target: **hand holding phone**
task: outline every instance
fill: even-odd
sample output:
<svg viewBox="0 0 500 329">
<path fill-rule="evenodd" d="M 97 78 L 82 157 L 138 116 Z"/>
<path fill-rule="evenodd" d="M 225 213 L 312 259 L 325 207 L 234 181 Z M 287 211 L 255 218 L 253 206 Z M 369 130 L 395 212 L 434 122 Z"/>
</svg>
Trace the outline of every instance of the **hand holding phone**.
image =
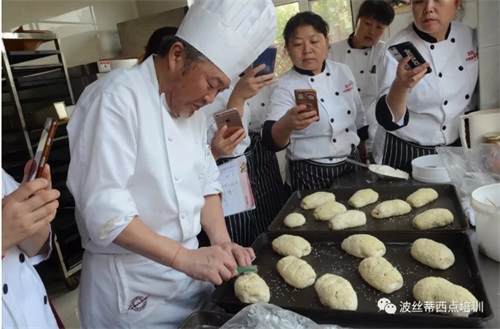
<svg viewBox="0 0 500 329">
<path fill-rule="evenodd" d="M 296 104 L 299 105 L 306 105 L 308 110 L 313 109 L 316 113 L 316 114 L 319 118 L 319 110 L 316 90 L 312 89 L 296 89 L 295 91 L 294 89 Z"/>
<path fill-rule="evenodd" d="M 265 68 L 255 74 L 255 78 L 256 77 L 268 74 L 273 73 L 275 68 L 275 63 L 277 51 L 277 48 L 273 46 L 270 46 L 256 59 L 252 65 L 253 69 L 254 68 L 262 64 L 266 64 Z"/>
<path fill-rule="evenodd" d="M 410 58 L 408 65 L 412 69 L 421 65 L 425 63 L 426 61 L 417 49 L 412 42 L 404 42 L 399 44 L 393 45 L 389 47 L 389 51 L 394 58 L 399 62 L 406 57 Z M 427 74 L 432 72 L 432 68 L 428 67 L 426 72 Z"/>
<path fill-rule="evenodd" d="M 29 181 L 31 181 L 42 176 L 43 170 L 48 158 L 50 150 L 57 126 L 57 120 L 53 118 L 47 118 L 40 138 L 34 158 L 34 162 L 32 166 L 31 172 L 29 177 Z"/>
<path fill-rule="evenodd" d="M 214 114 L 214 120 L 219 130 L 223 125 L 227 125 L 227 129 L 223 137 L 227 138 L 230 136 L 240 128 L 244 129 L 242 121 L 238 109 L 229 109 L 218 112 Z"/>
</svg>

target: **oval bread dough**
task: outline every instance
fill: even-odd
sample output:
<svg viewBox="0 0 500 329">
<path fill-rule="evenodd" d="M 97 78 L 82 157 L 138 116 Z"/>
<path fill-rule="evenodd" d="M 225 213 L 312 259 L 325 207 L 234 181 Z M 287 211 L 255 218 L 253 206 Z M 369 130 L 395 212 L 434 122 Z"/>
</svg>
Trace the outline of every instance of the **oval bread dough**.
<svg viewBox="0 0 500 329">
<path fill-rule="evenodd" d="M 315 219 L 323 221 L 327 221 L 334 217 L 336 214 L 341 213 L 346 211 L 347 209 L 344 205 L 338 202 L 334 201 L 329 201 L 324 203 L 315 209 L 313 213 Z"/>
<path fill-rule="evenodd" d="M 290 228 L 298 227 L 304 225 L 306 221 L 306 220 L 303 214 L 299 213 L 291 213 L 285 217 L 284 221 L 284 225 Z"/>
<path fill-rule="evenodd" d="M 383 242 L 371 235 L 367 234 L 354 234 L 343 240 L 341 244 L 341 248 L 349 254 L 359 258 L 364 258 L 377 256 L 382 257 L 386 252 L 386 248 Z"/>
<path fill-rule="evenodd" d="M 339 276 L 332 274 L 324 274 L 315 282 L 315 289 L 322 304 L 330 309 L 347 310 L 356 310 L 358 305 L 357 295 L 349 281 Z"/>
<path fill-rule="evenodd" d="M 312 249 L 310 243 L 305 239 L 299 236 L 284 234 L 272 240 L 272 247 L 274 251 L 281 255 L 286 256 L 294 256 L 298 258 L 305 256 L 310 254 Z"/>
<path fill-rule="evenodd" d="M 418 208 L 423 206 L 437 199 L 438 197 L 438 192 L 431 188 L 421 188 L 409 195 L 406 200 L 413 208 Z"/>
<path fill-rule="evenodd" d="M 236 297 L 242 302 L 245 303 L 269 302 L 270 298 L 270 289 L 266 283 L 258 274 L 254 273 L 249 273 L 247 274 L 241 275 L 236 279 L 234 287 Z"/>
<path fill-rule="evenodd" d="M 292 256 L 288 256 L 281 259 L 277 262 L 277 269 L 279 273 L 287 283 L 296 288 L 301 289 L 305 288 L 309 286 L 313 285 L 316 279 L 316 274 L 313 268 L 305 261 L 296 257 Z"/>
<path fill-rule="evenodd" d="M 381 219 L 397 216 L 403 215 L 411 212 L 411 206 L 406 202 L 402 200 L 398 199 L 393 200 L 385 201 L 375 206 L 371 213 L 374 218 Z"/>
<path fill-rule="evenodd" d="M 347 210 L 346 212 L 340 213 L 336 215 L 329 221 L 329 225 L 330 229 L 335 230 L 340 230 L 348 228 L 361 226 L 366 224 L 366 217 L 365 213 L 357 210 Z"/>
<path fill-rule="evenodd" d="M 357 191 L 352 195 L 348 201 L 348 204 L 355 208 L 360 208 L 378 201 L 379 195 L 379 194 L 372 189 L 362 189 Z"/>
<path fill-rule="evenodd" d="M 430 209 L 419 214 L 415 216 L 412 222 L 413 227 L 420 230 L 441 227 L 445 226 L 453 222 L 454 217 L 452 213 L 448 209 L 440 208 L 433 208 L 435 209 Z"/>
<path fill-rule="evenodd" d="M 425 238 L 421 238 L 414 241 L 411 248 L 411 254 L 415 259 L 423 264 L 433 268 L 438 269 L 444 270 L 448 268 L 454 264 L 455 260 L 454 254 L 447 246 L 443 244 L 430 239 Z"/>
<path fill-rule="evenodd" d="M 430 303 L 446 303 L 446 314 L 448 315 L 462 317 L 467 317 L 474 312 L 473 308 L 478 307 L 478 301 L 474 295 L 470 291 L 443 278 L 437 277 L 426 277 L 415 284 L 413 288 L 413 294 L 415 299 L 423 303 L 427 302 Z M 454 312 L 448 311 L 450 305 L 454 305 Z"/>
<path fill-rule="evenodd" d="M 335 196 L 333 193 L 329 192 L 315 192 L 303 198 L 300 205 L 304 209 L 314 209 L 318 207 L 322 204 L 329 201 L 336 201 Z"/>
<path fill-rule="evenodd" d="M 389 294 L 403 287 L 403 278 L 400 272 L 388 261 L 382 257 L 369 257 L 360 262 L 358 269 L 360 274 L 366 282 L 376 289 L 384 293 Z"/>
</svg>

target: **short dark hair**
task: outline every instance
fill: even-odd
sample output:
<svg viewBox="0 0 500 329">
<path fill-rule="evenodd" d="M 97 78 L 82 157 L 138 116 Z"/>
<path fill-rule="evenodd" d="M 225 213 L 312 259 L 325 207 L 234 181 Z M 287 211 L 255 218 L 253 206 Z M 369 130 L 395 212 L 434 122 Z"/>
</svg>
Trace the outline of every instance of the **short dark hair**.
<svg viewBox="0 0 500 329">
<path fill-rule="evenodd" d="M 190 44 L 184 40 L 176 36 L 172 36 L 163 39 L 156 53 L 157 55 L 161 57 L 165 56 L 169 52 L 171 48 L 176 42 L 180 42 L 183 45 L 185 54 L 185 63 L 183 71 L 184 74 L 187 73 L 194 63 L 204 61 L 209 61 L 209 59 L 194 47 Z"/>
<path fill-rule="evenodd" d="M 316 30 L 321 33 L 326 37 L 328 36 L 329 32 L 329 25 L 321 16 L 309 11 L 298 13 L 289 19 L 285 27 L 283 32 L 283 36 L 285 41 L 285 46 L 287 49 L 290 36 L 291 36 L 298 27 L 303 26 L 312 26 Z"/>
<path fill-rule="evenodd" d="M 394 19 L 395 15 L 394 9 L 392 7 L 386 0 L 365 0 L 361 5 L 359 9 L 358 14 L 356 18 L 356 23 L 359 18 L 363 17 L 368 18 L 372 18 L 378 22 L 388 26 L 391 24 Z"/>
<path fill-rule="evenodd" d="M 176 27 L 162 27 L 154 31 L 150 37 L 145 48 L 145 52 L 142 58 L 141 62 L 145 60 L 153 54 L 156 54 L 159 47 L 164 39 L 170 37 L 174 36 L 177 32 L 178 28 Z"/>
</svg>

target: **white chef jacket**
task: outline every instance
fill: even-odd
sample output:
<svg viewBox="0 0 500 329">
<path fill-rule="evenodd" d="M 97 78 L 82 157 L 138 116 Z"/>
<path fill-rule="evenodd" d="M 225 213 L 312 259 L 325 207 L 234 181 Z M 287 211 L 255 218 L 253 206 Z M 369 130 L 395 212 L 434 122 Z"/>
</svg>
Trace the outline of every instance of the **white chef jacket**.
<svg viewBox="0 0 500 329">
<path fill-rule="evenodd" d="M 207 134 L 208 142 L 209 144 L 211 142 L 215 134 L 219 130 L 215 122 L 213 114 L 223 110 L 227 109 L 227 103 L 232 92 L 234 89 L 231 85 L 231 87 L 218 94 L 215 99 L 213 103 L 206 105 L 200 110 L 206 115 L 208 124 L 208 130 Z M 245 150 L 250 146 L 251 142 L 248 129 L 250 121 L 250 110 L 245 102 L 243 113 L 241 117 L 243 127 L 247 135 L 236 147 L 231 154 L 220 157 L 223 158 L 230 158 L 239 156 L 245 153 Z"/>
<path fill-rule="evenodd" d="M 384 42 L 380 42 L 371 47 L 363 49 L 358 49 L 354 48 L 349 45 L 348 39 L 331 44 L 327 59 L 346 64 L 351 70 L 355 79 L 364 109 L 366 118 L 369 126 L 369 138 L 367 141 L 367 148 L 371 152 L 374 137 L 378 124 L 375 117 L 375 106 L 378 99 L 378 83 L 377 79 L 378 63 L 384 46 Z"/>
<path fill-rule="evenodd" d="M 206 117 L 198 111 L 189 118 L 174 118 L 170 115 L 164 95 L 160 94 L 152 55 L 141 65 L 131 68 L 115 70 L 86 88 L 75 108 L 68 125 L 71 158 L 67 184 L 75 199 L 77 222 L 85 252 L 80 287 L 80 318 L 83 326 L 130 326 L 137 321 L 143 321 L 138 326 L 169 328 L 157 317 L 164 317 L 172 327 L 177 326 L 191 311 L 192 301 L 186 301 L 186 287 L 198 283 L 213 288 L 210 283 L 195 281 L 184 274 L 115 245 L 113 241 L 136 215 L 150 228 L 190 249 L 198 248 L 197 234 L 201 231 L 200 213 L 206 195 L 222 193 L 222 189 L 218 180 L 218 170 L 207 142 Z M 138 300 L 143 302 L 141 307 L 134 307 Z M 100 291 L 99 285 L 104 286 L 104 291 Z M 115 322 L 105 322 L 115 318 Z"/>
<path fill-rule="evenodd" d="M 269 104 L 270 99 L 275 83 L 264 87 L 253 97 L 247 100 L 247 103 L 251 114 L 249 126 L 249 131 L 256 133 L 261 134 L 262 128 L 266 119 L 267 112 L 267 108 Z"/>
<path fill-rule="evenodd" d="M 33 257 L 29 257 L 16 246 L 6 251 L 5 257 L 2 261 L 2 328 L 58 328 L 58 326 L 48 300 L 48 296 L 42 281 L 34 266 L 48 258 L 52 249 L 50 236 L 48 246 L 41 253 Z M 2 197 L 13 192 L 19 186 L 15 180 L 2 169 Z"/>
<path fill-rule="evenodd" d="M 478 77 L 478 62 L 477 47 L 474 29 L 466 25 L 456 22 L 452 22 L 448 37 L 445 41 L 431 43 L 425 40 L 416 33 L 412 24 L 392 37 L 386 44 L 380 65 L 380 95 L 386 95 L 396 76 L 397 67 L 398 63 L 387 50 L 389 46 L 406 41 L 411 41 L 423 56 L 431 65 L 432 72 L 428 74 L 409 92 L 407 106 L 409 117 L 408 123 L 405 127 L 402 119 L 398 124 L 401 128 L 389 132 L 404 140 L 426 146 L 445 145 L 453 143 L 459 136 L 459 116 L 474 109 L 476 104 L 471 102 Z M 385 133 L 377 133 L 375 144 L 384 145 Z M 382 154 L 373 154 L 381 160 Z M 384 125 L 380 120 L 379 124 Z"/>
<path fill-rule="evenodd" d="M 317 93 L 320 121 L 314 122 L 302 130 L 294 130 L 291 135 L 289 144 L 286 150 L 286 157 L 291 160 L 303 160 L 307 159 L 323 163 L 336 163 L 342 161 L 351 154 L 352 148 L 358 146 L 360 139 L 356 131 L 367 125 L 362 103 L 358 92 L 356 83 L 351 71 L 347 65 L 327 60 L 322 73 L 312 76 L 299 73 L 293 68 L 282 75 L 276 84 L 270 100 L 266 121 L 277 121 L 291 108 L 295 106 L 294 89 L 315 89 Z"/>
</svg>

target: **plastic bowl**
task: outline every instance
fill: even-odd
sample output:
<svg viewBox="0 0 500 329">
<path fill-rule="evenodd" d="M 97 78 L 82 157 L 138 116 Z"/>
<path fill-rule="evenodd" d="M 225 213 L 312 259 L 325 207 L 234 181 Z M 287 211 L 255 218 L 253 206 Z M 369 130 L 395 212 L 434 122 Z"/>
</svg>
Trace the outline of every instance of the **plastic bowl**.
<svg viewBox="0 0 500 329">
<path fill-rule="evenodd" d="M 429 183 L 450 183 L 450 178 L 446 169 L 442 164 L 442 162 L 438 154 L 434 155 L 429 155 L 416 158 L 412 161 L 412 175 L 414 179 L 422 182 Z"/>
<path fill-rule="evenodd" d="M 471 206 L 475 213 L 476 230 L 479 249 L 483 254 L 500 263 L 500 188 L 500 184 L 491 184 L 475 189 L 471 195 Z"/>
</svg>

